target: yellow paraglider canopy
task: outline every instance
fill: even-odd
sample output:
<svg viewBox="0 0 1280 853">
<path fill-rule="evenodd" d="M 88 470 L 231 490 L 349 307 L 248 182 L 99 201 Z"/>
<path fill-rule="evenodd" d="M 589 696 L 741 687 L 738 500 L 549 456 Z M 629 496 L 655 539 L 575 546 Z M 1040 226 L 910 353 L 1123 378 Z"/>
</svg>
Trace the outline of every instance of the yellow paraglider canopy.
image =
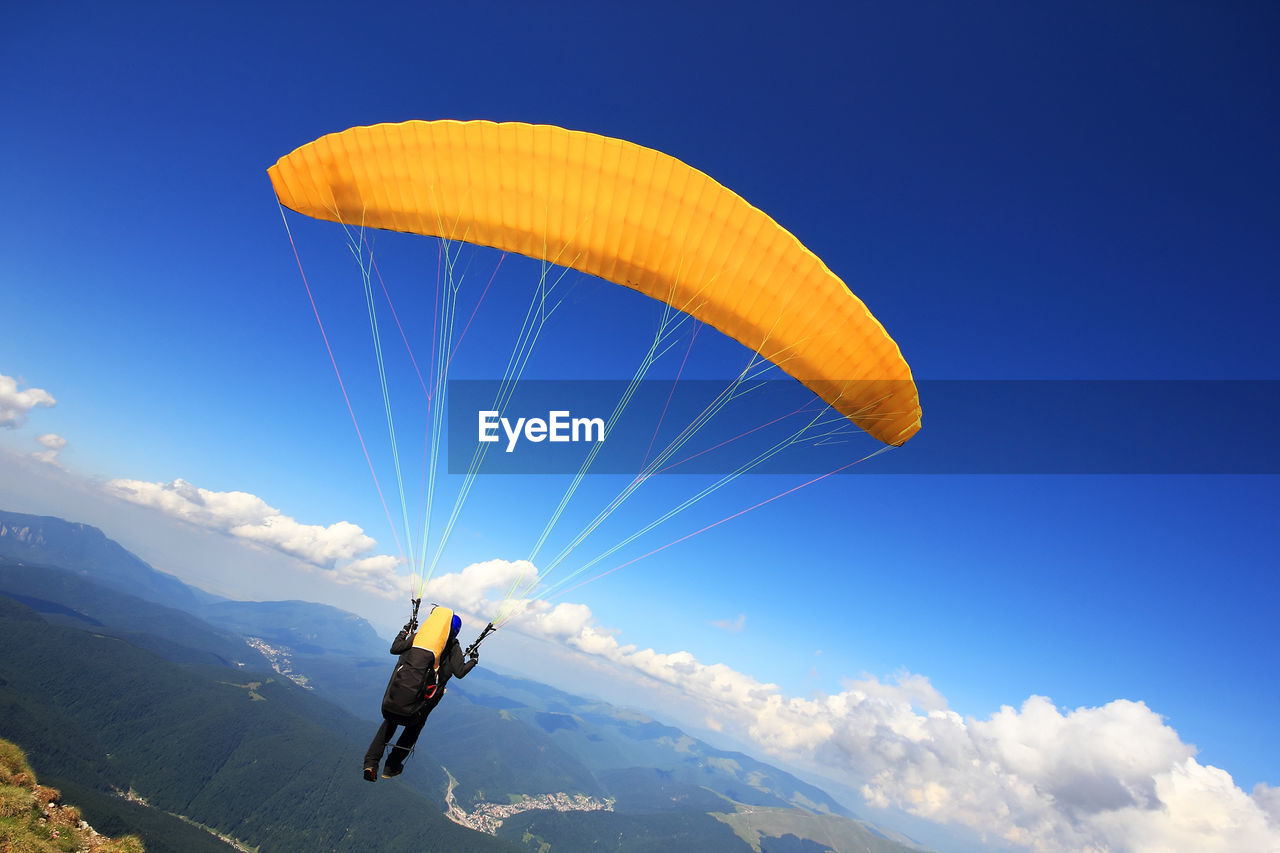
<svg viewBox="0 0 1280 853">
<path fill-rule="evenodd" d="M 483 244 L 571 268 L 638 290 L 706 322 L 778 365 L 879 441 L 899 446 L 919 430 L 921 414 L 912 374 L 898 347 L 864 305 L 824 263 L 770 217 L 706 175 L 665 154 L 623 140 L 546 125 L 442 120 L 358 127 L 325 136 L 284 156 L 268 171 L 282 205 L 317 219 Z"/>
</svg>

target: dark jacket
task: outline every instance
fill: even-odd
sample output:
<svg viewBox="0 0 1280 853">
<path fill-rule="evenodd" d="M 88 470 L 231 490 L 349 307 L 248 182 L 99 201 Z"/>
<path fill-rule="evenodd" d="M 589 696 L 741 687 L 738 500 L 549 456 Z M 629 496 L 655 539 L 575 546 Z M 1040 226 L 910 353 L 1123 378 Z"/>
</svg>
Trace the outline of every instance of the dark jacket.
<svg viewBox="0 0 1280 853">
<path fill-rule="evenodd" d="M 463 678 L 478 664 L 478 657 L 466 659 L 460 644 L 456 638 L 450 638 L 442 652 L 438 673 L 438 682 L 441 692 L 450 677 Z"/>
<path fill-rule="evenodd" d="M 406 628 L 397 634 L 390 648 L 390 654 L 397 655 L 402 654 L 412 647 L 412 641 L 413 633 Z"/>
<path fill-rule="evenodd" d="M 451 637 L 446 643 L 437 666 L 439 689 L 442 693 L 445 683 L 452 677 L 464 678 L 478 663 L 478 658 L 466 659 L 460 644 L 455 637 Z M 390 653 L 396 655 L 402 655 L 412 648 L 413 633 L 403 629 L 391 644 Z"/>
</svg>

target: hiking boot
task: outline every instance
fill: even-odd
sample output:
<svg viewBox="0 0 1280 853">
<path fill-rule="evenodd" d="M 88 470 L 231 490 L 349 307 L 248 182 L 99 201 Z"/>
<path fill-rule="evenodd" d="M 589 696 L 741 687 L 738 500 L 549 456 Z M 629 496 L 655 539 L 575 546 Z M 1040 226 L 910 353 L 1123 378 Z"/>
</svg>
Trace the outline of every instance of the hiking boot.
<svg viewBox="0 0 1280 853">
<path fill-rule="evenodd" d="M 393 764 L 389 762 L 384 767 L 382 773 L 382 778 L 391 778 L 399 775 L 403 772 L 404 768 L 402 764 Z"/>
<path fill-rule="evenodd" d="M 366 781 L 375 782 L 377 778 L 378 772 L 376 765 L 366 765 L 363 769 L 363 777 Z"/>
</svg>

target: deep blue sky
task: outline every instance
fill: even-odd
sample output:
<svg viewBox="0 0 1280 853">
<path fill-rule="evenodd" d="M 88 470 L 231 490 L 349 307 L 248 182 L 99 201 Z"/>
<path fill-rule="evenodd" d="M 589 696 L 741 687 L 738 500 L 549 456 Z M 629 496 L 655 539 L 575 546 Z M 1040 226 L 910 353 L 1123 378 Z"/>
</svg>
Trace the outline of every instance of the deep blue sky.
<svg viewBox="0 0 1280 853">
<path fill-rule="evenodd" d="M 490 4 L 480 13 L 473 4 L 28 4 L 0 18 L 5 226 L 0 232 L 0 372 L 57 396 L 59 405 L 0 439 L 26 452 L 36 431 L 66 436 L 62 463 L 89 476 L 188 481 L 206 489 L 247 491 L 311 525 L 352 519 L 381 541 L 390 539 L 309 310 L 265 169 L 297 145 L 352 125 L 426 117 L 546 122 L 628 139 L 669 153 L 717 178 L 792 231 L 867 301 L 921 379 L 1280 379 L 1275 272 L 1280 266 L 1279 14 L 1271 4 L 1009 4 Z M 1280 781 L 1275 636 L 1277 482 L 1272 476 L 912 476 L 835 477 L 581 592 L 598 617 L 634 642 L 722 661 L 795 690 L 836 689 L 842 676 L 906 669 L 927 675 L 960 713 L 982 716 L 1038 692 L 1067 707 L 1143 699 L 1241 785 Z M 641 300 L 587 284 L 602 304 L 601 330 L 552 335 L 541 371 L 569 370 L 580 346 L 616 336 L 629 344 L 591 363 L 603 374 L 626 378 L 657 314 L 630 313 Z M 532 484 L 487 493 L 456 560 L 518 557 L 544 516 L 529 517 Z M 762 479 L 709 501 L 650 547 L 779 491 L 789 483 Z M 325 280 L 333 236 L 294 219 L 309 275 Z M 777 652 L 778 628 L 753 621 L 780 608 L 803 665 L 752 669 Z M 931 434 L 928 398 L 919 442 L 965 454 L 955 435 Z M 730 636 L 706 624 L 741 613 L 748 629 Z M 820 684 L 803 680 L 814 650 L 823 649 Z M 1192 400 L 1187 417 L 1214 419 L 1214 401 Z M 340 332 L 347 296 L 331 296 L 331 321 Z M 424 281 L 434 275 L 434 243 L 418 259 Z M 1240 424 L 1225 423 L 1216 440 L 1232 444 Z M 500 306 L 483 320 L 496 329 L 509 319 Z M 727 352 L 711 342 L 707 365 Z"/>
</svg>

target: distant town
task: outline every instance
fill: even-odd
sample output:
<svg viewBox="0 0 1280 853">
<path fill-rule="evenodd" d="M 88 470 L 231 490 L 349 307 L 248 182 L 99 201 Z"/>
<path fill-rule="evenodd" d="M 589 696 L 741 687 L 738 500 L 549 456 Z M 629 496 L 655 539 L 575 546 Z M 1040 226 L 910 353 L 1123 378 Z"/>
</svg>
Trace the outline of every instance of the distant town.
<svg viewBox="0 0 1280 853">
<path fill-rule="evenodd" d="M 313 689 L 309 684 L 306 676 L 293 671 L 291 667 L 291 660 L 286 649 L 274 647 L 260 638 L 254 637 L 245 637 L 246 643 L 262 654 L 270 663 L 274 671 L 306 689 Z"/>
<path fill-rule="evenodd" d="M 446 800 L 447 808 L 444 814 L 452 821 L 460 825 L 492 835 L 496 834 L 504 820 L 522 812 L 533 810 L 550 810 L 563 812 L 576 811 L 613 811 L 615 802 L 613 798 L 602 800 L 579 794 L 555 793 L 534 796 L 522 795 L 514 802 L 502 803 L 481 803 L 468 813 L 459 806 L 454 796 L 455 781 L 451 775 Z"/>
</svg>

